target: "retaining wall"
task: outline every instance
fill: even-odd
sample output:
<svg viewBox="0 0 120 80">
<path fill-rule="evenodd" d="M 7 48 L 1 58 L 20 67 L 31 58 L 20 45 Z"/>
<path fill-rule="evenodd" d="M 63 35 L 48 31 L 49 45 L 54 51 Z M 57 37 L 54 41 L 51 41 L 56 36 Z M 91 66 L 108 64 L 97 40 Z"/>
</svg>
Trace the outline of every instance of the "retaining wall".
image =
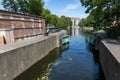
<svg viewBox="0 0 120 80">
<path fill-rule="evenodd" d="M 97 35 L 96 44 L 96 50 L 100 51 L 99 52 L 99 57 L 101 65 L 103 69 L 104 75 L 105 73 L 106 80 L 120 80 L 120 42 L 118 42 L 118 41 L 105 38 L 101 37 L 100 39 L 100 34 L 98 37 Z"/>
<path fill-rule="evenodd" d="M 29 68 L 34 64 L 47 55 L 48 55 L 49 52 L 60 45 L 59 43 L 60 43 L 59 39 L 58 38 L 64 33 L 55 33 L 57 34 L 46 36 L 42 36 L 31 38 L 33 39 L 21 40 L 21 41 L 10 44 L 5 45 L 1 46 L 0 47 L 0 80 L 12 80 L 23 72 Z"/>
</svg>

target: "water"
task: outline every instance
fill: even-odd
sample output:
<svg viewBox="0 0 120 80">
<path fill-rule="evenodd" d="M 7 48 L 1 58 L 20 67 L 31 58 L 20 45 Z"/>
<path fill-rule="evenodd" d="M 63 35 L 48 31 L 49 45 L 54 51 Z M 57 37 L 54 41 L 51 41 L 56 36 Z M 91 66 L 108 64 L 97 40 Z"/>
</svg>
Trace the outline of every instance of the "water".
<svg viewBox="0 0 120 80">
<path fill-rule="evenodd" d="M 13 80 L 99 80 L 99 64 L 96 62 L 94 60 L 93 54 L 89 51 L 88 46 L 86 42 L 86 37 L 89 37 L 88 33 L 87 35 L 83 33 L 78 29 L 74 29 L 76 30 L 73 30 L 73 35 L 72 33 L 70 44 L 67 44 L 60 48 L 57 48 L 50 52 L 50 54 L 40 61 L 33 66 L 28 70 L 21 75 L 19 76 L 15 79 Z M 101 78 L 100 80 L 102 80 Z"/>
</svg>

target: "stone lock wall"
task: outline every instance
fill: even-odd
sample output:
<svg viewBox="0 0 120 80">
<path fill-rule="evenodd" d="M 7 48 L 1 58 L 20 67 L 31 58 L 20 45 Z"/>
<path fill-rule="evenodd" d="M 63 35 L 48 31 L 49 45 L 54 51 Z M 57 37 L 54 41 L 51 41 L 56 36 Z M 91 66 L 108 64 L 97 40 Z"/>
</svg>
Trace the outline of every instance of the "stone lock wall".
<svg viewBox="0 0 120 80">
<path fill-rule="evenodd" d="M 98 34 L 99 35 L 96 35 L 95 50 L 99 51 L 99 57 L 100 63 L 102 67 L 106 80 L 120 80 L 120 42 L 116 41 L 118 40 L 113 40 L 106 37 L 104 37 L 106 36 L 102 34 Z"/>
<path fill-rule="evenodd" d="M 20 41 L 15 42 L 15 43 L 3 45 L 4 46 L 0 46 L 0 80 L 14 80 L 14 78 L 15 78 L 21 74 L 32 66 L 39 61 L 44 57 L 48 55 L 50 51 L 56 48 L 56 47 L 60 47 L 60 36 L 64 35 L 65 34 L 67 33 L 60 32 L 58 33 L 51 34 L 48 36 L 43 36 L 33 37 L 32 39 L 28 39 Z"/>
<path fill-rule="evenodd" d="M 12 37 L 11 38 L 14 40 L 12 42 L 19 40 L 24 39 L 35 36 L 41 35 L 45 33 L 45 19 L 43 17 L 32 15 L 28 15 L 17 13 L 11 12 L 0 10 L 0 36 L 4 36 L 6 40 L 7 43 L 11 42 L 10 40 L 9 42 L 7 38 L 9 37 L 5 37 L 8 35 Z M 12 34 L 9 34 L 10 33 Z"/>
</svg>

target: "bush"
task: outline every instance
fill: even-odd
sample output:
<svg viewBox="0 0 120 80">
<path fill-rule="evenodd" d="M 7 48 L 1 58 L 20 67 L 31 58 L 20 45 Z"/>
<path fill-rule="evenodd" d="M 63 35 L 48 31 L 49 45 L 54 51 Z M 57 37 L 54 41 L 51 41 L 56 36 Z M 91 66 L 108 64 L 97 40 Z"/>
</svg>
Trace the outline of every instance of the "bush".
<svg viewBox="0 0 120 80">
<path fill-rule="evenodd" d="M 109 38 L 111 38 L 115 39 L 119 37 L 120 35 L 120 28 L 115 26 L 112 27 L 111 26 L 108 30 L 107 28 L 107 34 Z"/>
</svg>

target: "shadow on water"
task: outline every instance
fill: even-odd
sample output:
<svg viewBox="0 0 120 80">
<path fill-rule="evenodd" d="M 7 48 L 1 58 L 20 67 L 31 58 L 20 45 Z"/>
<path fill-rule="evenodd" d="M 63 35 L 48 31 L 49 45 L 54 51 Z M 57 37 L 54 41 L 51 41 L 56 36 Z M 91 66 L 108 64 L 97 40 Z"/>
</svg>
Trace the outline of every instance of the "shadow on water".
<svg viewBox="0 0 120 80">
<path fill-rule="evenodd" d="M 31 67 L 26 71 L 24 72 L 19 76 L 14 79 L 15 80 L 48 80 L 48 76 L 52 69 L 51 67 L 51 63 L 54 62 L 55 62 L 56 59 L 60 58 L 62 54 L 61 55 L 62 51 L 65 51 L 69 49 L 69 43 L 62 46 L 63 47 L 56 48 L 53 50 L 45 57 L 41 60 Z"/>
<path fill-rule="evenodd" d="M 44 58 L 38 62 L 26 71 L 16 78 L 13 80 L 105 80 L 102 73 L 103 73 L 101 68 L 99 64 L 99 61 L 96 61 L 96 56 L 91 53 L 88 48 L 88 45 L 85 38 L 90 36 L 88 35 L 90 34 L 86 34 L 82 32 L 78 29 L 74 29 L 76 30 L 72 31 L 72 34 L 70 43 L 62 46 L 63 47 L 57 48 L 52 51 Z"/>
</svg>

